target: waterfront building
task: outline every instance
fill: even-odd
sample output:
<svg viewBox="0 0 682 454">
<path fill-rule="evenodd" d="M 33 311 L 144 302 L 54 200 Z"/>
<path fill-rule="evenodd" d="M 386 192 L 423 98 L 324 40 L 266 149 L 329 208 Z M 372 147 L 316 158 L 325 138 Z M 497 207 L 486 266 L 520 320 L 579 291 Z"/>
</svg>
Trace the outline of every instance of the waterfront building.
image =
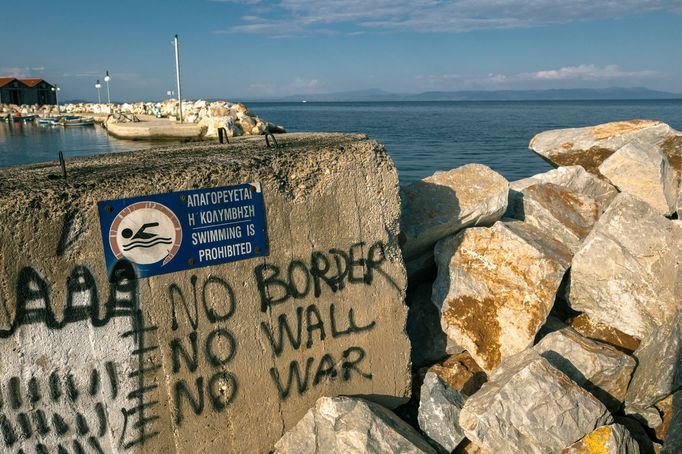
<svg viewBox="0 0 682 454">
<path fill-rule="evenodd" d="M 19 79 L 12 77 L 0 77 L 0 103 L 21 105 L 24 104 L 52 105 L 56 104 L 56 95 L 54 90 L 53 92 L 54 85 L 42 79 L 37 78 L 25 79 Z"/>
</svg>

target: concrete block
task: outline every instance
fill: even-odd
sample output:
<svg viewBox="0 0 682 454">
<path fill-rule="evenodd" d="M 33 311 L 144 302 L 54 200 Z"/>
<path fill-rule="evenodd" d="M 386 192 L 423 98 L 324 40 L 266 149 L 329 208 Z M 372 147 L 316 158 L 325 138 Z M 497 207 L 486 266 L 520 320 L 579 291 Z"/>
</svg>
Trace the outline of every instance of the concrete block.
<svg viewBox="0 0 682 454">
<path fill-rule="evenodd" d="M 67 180 L 63 180 L 57 162 L 0 169 L 0 451 L 5 452 L 84 452 L 128 453 L 269 452 L 277 440 L 301 419 L 320 396 L 355 395 L 392 407 L 405 401 L 410 392 L 409 341 L 405 333 L 406 307 L 404 303 L 406 276 L 398 244 L 400 207 L 397 171 L 382 145 L 358 135 L 279 135 L 279 149 L 267 149 L 262 138 L 245 139 L 229 145 L 195 144 L 67 160 Z M 136 280 L 134 263 L 119 261 L 110 277 L 106 272 L 97 207 L 98 201 L 259 181 L 263 190 L 270 255 Z"/>
</svg>

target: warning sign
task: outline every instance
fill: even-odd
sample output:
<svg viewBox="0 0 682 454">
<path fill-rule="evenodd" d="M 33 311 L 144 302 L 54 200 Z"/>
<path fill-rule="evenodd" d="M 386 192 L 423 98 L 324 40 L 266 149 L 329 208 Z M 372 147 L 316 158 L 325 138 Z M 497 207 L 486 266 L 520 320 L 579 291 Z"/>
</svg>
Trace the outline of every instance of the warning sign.
<svg viewBox="0 0 682 454">
<path fill-rule="evenodd" d="M 225 187 L 186 191 L 99 202 L 98 207 L 106 263 L 109 274 L 118 260 L 127 260 L 135 266 L 138 277 L 145 277 L 250 258 L 267 254 L 263 195 L 259 182 Z"/>
</svg>

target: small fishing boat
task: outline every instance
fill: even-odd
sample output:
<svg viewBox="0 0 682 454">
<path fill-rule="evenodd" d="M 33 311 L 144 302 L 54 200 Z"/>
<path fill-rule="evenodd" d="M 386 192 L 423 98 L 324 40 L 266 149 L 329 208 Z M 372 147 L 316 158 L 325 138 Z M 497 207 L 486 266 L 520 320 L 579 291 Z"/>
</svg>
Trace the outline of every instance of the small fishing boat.
<svg viewBox="0 0 682 454">
<path fill-rule="evenodd" d="M 36 115 L 23 115 L 16 113 L 13 117 L 13 121 L 16 123 L 25 123 L 32 122 L 36 119 Z"/>
<path fill-rule="evenodd" d="M 40 117 L 36 119 L 39 124 L 44 124 L 51 125 L 59 121 L 61 117 Z"/>
<path fill-rule="evenodd" d="M 71 118 L 68 116 L 61 118 L 58 123 L 65 127 L 84 126 L 94 126 L 94 118 L 90 117 L 79 117 Z"/>
</svg>

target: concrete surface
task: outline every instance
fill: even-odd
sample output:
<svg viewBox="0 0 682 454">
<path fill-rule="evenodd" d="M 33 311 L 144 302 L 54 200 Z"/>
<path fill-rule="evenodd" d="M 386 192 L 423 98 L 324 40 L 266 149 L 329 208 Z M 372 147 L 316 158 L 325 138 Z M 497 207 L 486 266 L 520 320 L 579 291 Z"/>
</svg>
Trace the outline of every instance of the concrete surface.
<svg viewBox="0 0 682 454">
<path fill-rule="evenodd" d="M 119 123 L 114 123 L 110 122 L 106 124 L 107 130 L 109 134 L 119 139 L 140 140 L 165 140 L 188 139 L 201 139 L 206 131 L 206 127 L 198 124 L 191 123 L 181 124 L 167 118 L 157 119 L 150 117 L 139 122 Z"/>
<path fill-rule="evenodd" d="M 409 342 L 405 334 L 405 273 L 398 245 L 399 208 L 397 171 L 382 146 L 359 135 L 287 135 L 278 136 L 279 150 L 267 149 L 262 138 L 248 138 L 228 145 L 196 144 L 67 160 L 68 180 L 63 181 L 57 162 L 0 168 L 0 452 L 78 452 L 191 453 L 268 452 L 279 438 L 299 421 L 320 396 L 359 395 L 392 407 L 404 401 L 410 392 Z M 265 198 L 269 256 L 137 280 L 123 261 L 110 280 L 106 274 L 97 208 L 97 201 L 259 181 Z M 330 266 L 325 279 L 311 276 L 312 260 L 317 260 L 318 271 Z M 285 319 L 292 333 L 280 330 Z M 258 270 L 265 270 L 267 278 L 259 280 Z"/>
</svg>

